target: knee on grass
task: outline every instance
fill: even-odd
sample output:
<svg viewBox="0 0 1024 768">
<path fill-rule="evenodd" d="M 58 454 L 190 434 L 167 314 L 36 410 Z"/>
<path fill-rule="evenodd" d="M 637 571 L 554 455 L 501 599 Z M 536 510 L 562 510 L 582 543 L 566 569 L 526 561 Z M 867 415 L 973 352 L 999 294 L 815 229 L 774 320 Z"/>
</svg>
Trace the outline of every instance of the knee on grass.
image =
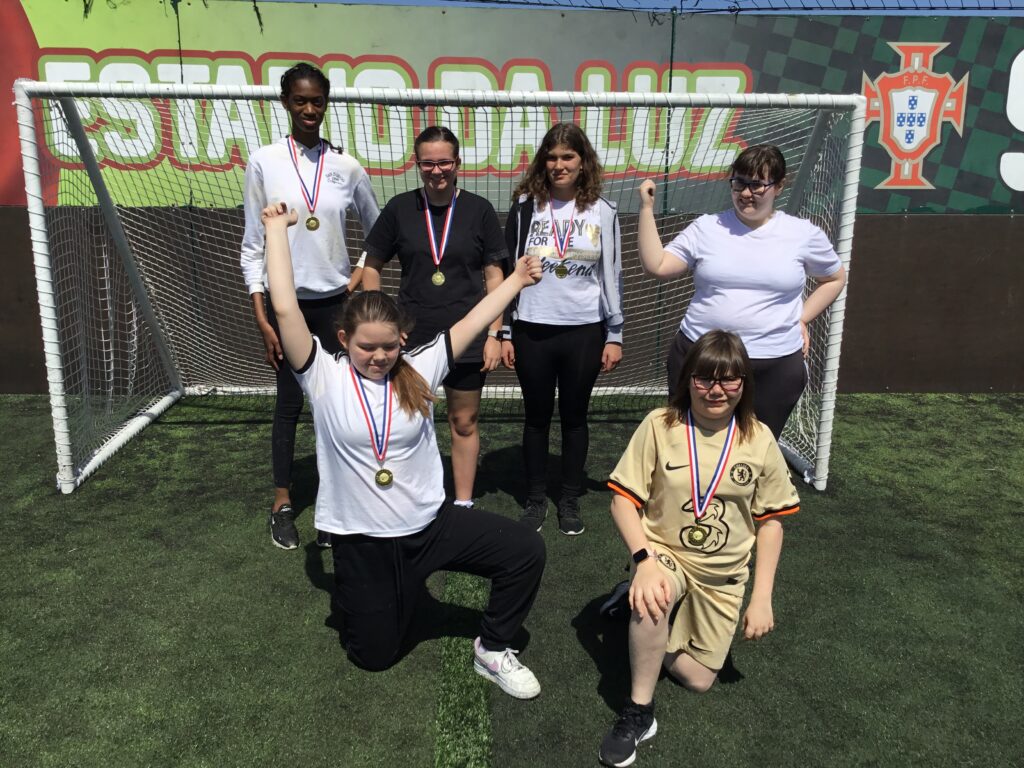
<svg viewBox="0 0 1024 768">
<path fill-rule="evenodd" d="M 663 664 L 666 671 L 674 680 L 691 692 L 700 694 L 708 692 L 712 688 L 718 677 L 718 671 L 710 669 L 701 664 L 687 654 L 683 653 L 666 655 Z"/>
<path fill-rule="evenodd" d="M 384 671 L 394 665 L 400 652 L 398 646 L 390 643 L 382 643 L 372 644 L 364 649 L 350 642 L 346 648 L 348 657 L 352 663 L 361 669 L 372 672 Z"/>
</svg>

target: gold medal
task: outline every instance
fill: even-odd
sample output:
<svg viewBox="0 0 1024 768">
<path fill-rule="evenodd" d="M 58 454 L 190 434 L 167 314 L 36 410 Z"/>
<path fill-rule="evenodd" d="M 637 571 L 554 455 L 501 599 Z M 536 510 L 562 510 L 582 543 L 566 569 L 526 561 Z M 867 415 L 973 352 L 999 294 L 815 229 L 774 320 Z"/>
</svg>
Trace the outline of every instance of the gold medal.
<svg viewBox="0 0 1024 768">
<path fill-rule="evenodd" d="M 687 531 L 687 541 L 691 546 L 698 547 L 703 544 L 707 537 L 707 532 L 705 528 L 701 526 L 694 526 Z"/>
<path fill-rule="evenodd" d="M 385 468 L 380 468 L 375 475 L 375 481 L 378 487 L 385 488 L 389 487 L 393 482 L 394 476 L 392 472 Z"/>
<path fill-rule="evenodd" d="M 562 279 L 568 276 L 570 270 L 563 264 L 559 264 L 555 270 L 555 274 L 557 278 Z"/>
<path fill-rule="evenodd" d="M 444 285 L 446 279 L 443 273 L 438 270 L 432 275 L 431 280 L 432 284 L 439 287 Z"/>
<path fill-rule="evenodd" d="M 314 216 L 310 216 L 305 223 L 306 229 L 309 231 L 316 231 L 320 227 L 320 223 L 318 218 Z"/>
</svg>

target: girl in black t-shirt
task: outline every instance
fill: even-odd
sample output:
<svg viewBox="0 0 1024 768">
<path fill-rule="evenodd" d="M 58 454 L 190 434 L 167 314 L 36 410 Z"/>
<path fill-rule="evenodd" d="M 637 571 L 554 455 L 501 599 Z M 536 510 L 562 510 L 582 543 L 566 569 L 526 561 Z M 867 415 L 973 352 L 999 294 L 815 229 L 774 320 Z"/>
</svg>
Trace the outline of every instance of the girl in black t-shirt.
<svg viewBox="0 0 1024 768">
<path fill-rule="evenodd" d="M 497 215 L 488 200 L 457 188 L 457 176 L 460 163 L 458 138 L 445 126 L 429 126 L 415 140 L 414 149 L 423 187 L 394 196 L 387 204 L 367 238 L 364 286 L 367 290 L 379 289 L 382 266 L 397 255 L 402 270 L 398 302 L 416 321 L 405 346 L 415 349 L 461 319 L 484 295 L 502 283 L 507 254 Z M 471 507 L 480 444 L 477 425 L 481 395 L 487 373 L 499 365 L 502 351 L 497 337 L 501 324 L 500 318 L 461 355 L 444 382 L 452 444 L 452 467 L 456 505 Z"/>
</svg>

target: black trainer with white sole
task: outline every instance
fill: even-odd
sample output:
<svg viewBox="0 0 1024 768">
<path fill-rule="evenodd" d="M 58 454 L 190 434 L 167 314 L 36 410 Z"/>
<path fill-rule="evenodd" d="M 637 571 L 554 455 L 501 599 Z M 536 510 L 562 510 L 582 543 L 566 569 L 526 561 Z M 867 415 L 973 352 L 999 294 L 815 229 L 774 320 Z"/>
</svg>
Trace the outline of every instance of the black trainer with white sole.
<svg viewBox="0 0 1024 768">
<path fill-rule="evenodd" d="M 273 543 L 280 548 L 287 550 L 292 550 L 297 548 L 299 544 L 299 536 L 294 522 L 295 513 L 290 504 L 284 504 L 276 511 L 271 510 L 269 517 L 270 530 Z"/>
<path fill-rule="evenodd" d="M 636 748 L 640 743 L 653 737 L 657 731 L 657 724 L 654 714 L 654 705 L 653 701 L 648 705 L 638 705 L 630 701 L 621 711 L 612 729 L 602 742 L 599 753 L 599 759 L 602 764 L 611 768 L 624 768 L 633 764 L 636 758 Z"/>
</svg>

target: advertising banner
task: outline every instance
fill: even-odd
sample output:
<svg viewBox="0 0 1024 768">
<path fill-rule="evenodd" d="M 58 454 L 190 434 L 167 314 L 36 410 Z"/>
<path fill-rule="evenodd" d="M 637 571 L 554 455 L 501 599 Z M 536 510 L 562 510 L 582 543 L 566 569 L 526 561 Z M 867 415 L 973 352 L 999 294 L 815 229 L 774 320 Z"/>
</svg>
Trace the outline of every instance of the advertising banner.
<svg viewBox="0 0 1024 768">
<path fill-rule="evenodd" d="M 11 41 L 2 69 L 7 83 L 18 77 L 55 81 L 274 85 L 282 71 L 299 59 L 314 62 L 328 74 L 334 87 L 441 88 L 445 89 L 717 92 L 860 93 L 868 97 L 868 129 L 859 202 L 861 212 L 1007 213 L 1024 211 L 1024 18 L 706 15 L 638 14 L 605 10 L 583 11 L 243 2 L 94 4 L 84 16 L 80 5 L 42 0 L 20 0 L 0 5 L 0 20 Z M 203 142 L 203 115 L 178 113 L 168 118 L 138 106 L 110 107 L 109 113 L 87 115 L 105 173 L 133 174 L 153 166 L 158 149 L 172 147 L 161 173 L 219 173 L 238 182 L 249 153 L 287 131 L 285 114 L 274 108 L 247 113 L 237 102 L 224 102 L 219 118 L 238 127 L 227 140 Z M 494 135 L 466 148 L 466 167 L 503 175 L 519 173 L 531 148 L 507 146 L 497 121 Z M 372 167 L 378 176 L 406 168 L 412 151 L 410 131 L 376 132 L 391 161 Z M 8 152 L 0 161 L 0 204 L 25 204 L 19 154 Z M 325 129 L 331 139 L 358 152 L 360 135 L 341 108 L 333 110 Z M 50 131 L 45 149 L 67 173 L 77 173 L 59 131 Z M 625 155 L 604 158 L 609 167 L 643 168 L 643 149 L 629 145 Z M 6 103 L 0 118 L 0 139 L 18 144 L 13 112 Z M 685 172 L 686 156 L 678 157 L 673 171 Z"/>
</svg>

